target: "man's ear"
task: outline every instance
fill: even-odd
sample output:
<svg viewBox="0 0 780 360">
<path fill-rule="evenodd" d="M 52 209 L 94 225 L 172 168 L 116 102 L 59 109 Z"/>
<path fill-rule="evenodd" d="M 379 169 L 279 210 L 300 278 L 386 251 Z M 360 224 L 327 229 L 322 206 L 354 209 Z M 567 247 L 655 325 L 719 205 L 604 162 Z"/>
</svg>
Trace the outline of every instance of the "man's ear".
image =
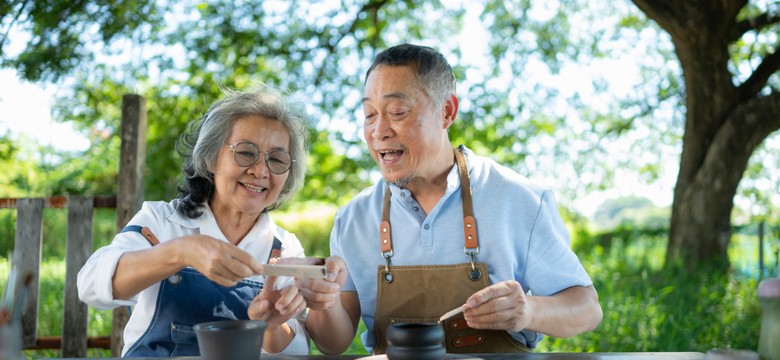
<svg viewBox="0 0 780 360">
<path fill-rule="evenodd" d="M 448 129 L 454 122 L 458 113 L 459 101 L 456 95 L 450 94 L 444 102 L 442 106 L 443 118 L 443 128 Z"/>
</svg>

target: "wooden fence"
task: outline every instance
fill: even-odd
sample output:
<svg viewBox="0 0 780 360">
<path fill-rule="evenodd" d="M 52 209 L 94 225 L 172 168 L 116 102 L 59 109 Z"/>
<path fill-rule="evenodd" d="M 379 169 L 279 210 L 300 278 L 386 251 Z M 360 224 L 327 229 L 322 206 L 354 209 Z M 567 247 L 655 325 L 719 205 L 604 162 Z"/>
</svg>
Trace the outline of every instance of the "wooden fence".
<svg viewBox="0 0 780 360">
<path fill-rule="evenodd" d="M 122 229 L 140 208 L 143 198 L 143 172 L 145 164 L 147 115 L 146 110 L 146 100 L 141 96 L 129 94 L 123 96 L 122 105 L 120 162 L 118 172 L 118 191 L 116 195 L 100 196 L 56 196 L 37 198 L 0 198 L 0 208 L 17 208 L 17 218 L 12 266 L 20 273 L 33 273 L 33 281 L 24 305 L 22 319 L 23 345 L 24 349 L 60 349 L 63 357 L 86 357 L 86 348 L 110 348 L 113 356 L 118 357 L 123 346 L 122 333 L 129 315 L 125 307 L 120 307 L 114 310 L 111 336 L 87 338 L 87 306 L 78 299 L 76 283 L 77 273 L 92 252 L 92 218 L 94 208 L 116 208 L 116 232 Z M 37 327 L 39 300 L 39 276 L 42 251 L 43 208 L 67 208 L 68 216 L 66 243 L 66 273 L 64 297 L 62 337 L 37 337 Z"/>
</svg>

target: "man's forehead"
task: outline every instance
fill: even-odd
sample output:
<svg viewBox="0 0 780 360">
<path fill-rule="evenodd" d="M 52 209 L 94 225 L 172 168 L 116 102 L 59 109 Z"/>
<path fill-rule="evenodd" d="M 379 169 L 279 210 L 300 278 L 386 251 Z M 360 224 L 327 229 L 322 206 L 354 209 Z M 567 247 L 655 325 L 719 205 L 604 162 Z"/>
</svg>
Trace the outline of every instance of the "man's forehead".
<svg viewBox="0 0 780 360">
<path fill-rule="evenodd" d="M 425 91 L 412 67 L 408 66 L 379 66 L 369 75 L 363 88 L 363 102 L 373 100 L 405 100 L 409 101 L 414 100 L 421 95 L 425 95 Z"/>
<path fill-rule="evenodd" d="M 389 92 L 391 93 L 383 94 L 379 97 L 384 100 L 391 100 L 395 99 L 402 100 L 408 100 L 413 98 L 411 97 L 406 94 L 402 92 Z M 362 100 L 364 102 L 372 100 L 369 96 L 364 96 Z"/>
</svg>

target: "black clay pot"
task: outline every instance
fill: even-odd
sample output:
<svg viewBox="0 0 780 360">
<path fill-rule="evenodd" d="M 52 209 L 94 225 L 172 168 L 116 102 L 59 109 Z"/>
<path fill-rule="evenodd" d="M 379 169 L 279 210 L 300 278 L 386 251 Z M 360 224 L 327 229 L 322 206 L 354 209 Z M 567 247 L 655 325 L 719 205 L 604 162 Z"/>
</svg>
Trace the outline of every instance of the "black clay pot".
<svg viewBox="0 0 780 360">
<path fill-rule="evenodd" d="M 256 360 L 260 359 L 264 333 L 267 323 L 263 321 L 249 320 L 225 320 L 206 323 L 196 324 L 193 328 L 196 334 L 201 358 L 207 360 L 219 360 L 223 359 L 240 360 Z"/>
<path fill-rule="evenodd" d="M 446 354 L 446 350 L 444 346 L 444 332 L 443 328 L 440 324 L 432 323 L 398 323 L 389 325 L 386 334 L 388 345 L 386 353 L 389 360 L 439 360 L 444 358 Z"/>
</svg>

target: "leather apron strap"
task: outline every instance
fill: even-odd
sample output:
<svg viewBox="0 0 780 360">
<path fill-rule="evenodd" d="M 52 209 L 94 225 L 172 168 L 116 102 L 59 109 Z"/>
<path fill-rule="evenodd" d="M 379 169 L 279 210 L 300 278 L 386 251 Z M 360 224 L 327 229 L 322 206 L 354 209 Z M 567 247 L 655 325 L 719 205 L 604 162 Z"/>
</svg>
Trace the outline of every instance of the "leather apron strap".
<svg viewBox="0 0 780 360">
<path fill-rule="evenodd" d="M 461 148 L 454 152 L 460 174 L 464 219 L 464 253 L 470 257 L 470 262 L 450 265 L 391 266 L 391 259 L 393 255 L 392 240 L 389 215 L 390 205 L 390 189 L 386 188 L 383 207 L 382 222 L 379 229 L 381 249 L 385 264 L 377 268 L 377 298 L 374 329 L 375 337 L 374 354 L 383 354 L 387 346 L 385 334 L 388 326 L 393 323 L 409 322 L 426 323 L 435 323 L 442 314 L 463 304 L 470 295 L 488 286 L 487 264 L 475 262 L 475 256 L 479 251 L 475 220 L 472 213 L 471 191 L 467 166 Z M 524 352 L 530 351 L 525 345 L 517 341 L 505 331 L 471 329 L 467 326 L 462 314 L 444 321 L 446 349 L 448 353 Z"/>
</svg>

